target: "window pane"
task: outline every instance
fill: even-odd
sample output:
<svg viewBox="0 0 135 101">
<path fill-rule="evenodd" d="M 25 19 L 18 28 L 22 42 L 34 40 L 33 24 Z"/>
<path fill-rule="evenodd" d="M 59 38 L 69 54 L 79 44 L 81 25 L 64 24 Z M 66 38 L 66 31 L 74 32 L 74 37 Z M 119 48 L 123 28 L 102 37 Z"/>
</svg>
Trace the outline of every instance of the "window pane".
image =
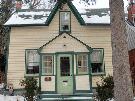
<svg viewBox="0 0 135 101">
<path fill-rule="evenodd" d="M 68 57 L 61 57 L 60 60 L 60 68 L 61 76 L 70 76 L 70 58 Z"/>
<path fill-rule="evenodd" d="M 88 65 L 87 61 L 88 60 L 84 61 L 83 62 L 83 66 L 87 67 L 87 63 Z"/>
<path fill-rule="evenodd" d="M 40 57 L 38 53 L 37 54 L 37 50 L 26 50 L 26 58 L 27 68 L 26 73 L 28 74 L 32 74 L 39 73 L 39 65 Z"/>
<path fill-rule="evenodd" d="M 53 56 L 49 55 L 45 55 L 44 57 L 43 55 L 42 62 L 42 73 L 45 74 L 43 73 L 48 74 L 52 74 L 53 72 L 52 67 L 53 69 L 53 63 L 52 59 L 53 61 Z"/>
<path fill-rule="evenodd" d="M 37 50 L 29 50 L 27 54 L 28 62 L 39 62 L 39 53 L 38 55 Z"/>
<path fill-rule="evenodd" d="M 103 56 L 101 55 L 103 55 L 101 50 L 94 50 L 91 54 L 91 62 L 97 63 L 102 62 L 102 60 Z"/>
<path fill-rule="evenodd" d="M 77 63 L 78 67 L 78 74 L 81 74 L 88 73 L 88 55 L 84 54 L 81 54 L 77 56 L 77 59 L 78 63 L 77 61 L 78 65 Z"/>
<path fill-rule="evenodd" d="M 91 63 L 92 71 L 92 73 L 104 72 L 102 70 L 102 63 Z"/>
<path fill-rule="evenodd" d="M 70 29 L 70 12 L 60 12 L 60 30 L 63 31 L 69 31 Z"/>
<path fill-rule="evenodd" d="M 89 68 L 85 67 L 82 67 L 78 68 L 78 73 L 80 73 L 85 72 L 83 73 L 87 72 L 87 69 Z"/>
</svg>

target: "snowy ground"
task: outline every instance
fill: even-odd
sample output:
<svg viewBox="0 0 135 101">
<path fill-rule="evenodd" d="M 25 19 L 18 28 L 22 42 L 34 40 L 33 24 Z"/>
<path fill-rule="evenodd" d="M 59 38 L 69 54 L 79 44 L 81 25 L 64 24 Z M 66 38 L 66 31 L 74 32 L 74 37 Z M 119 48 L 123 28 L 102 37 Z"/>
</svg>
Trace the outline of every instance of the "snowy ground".
<svg viewBox="0 0 135 101">
<path fill-rule="evenodd" d="M 24 98 L 25 97 L 19 96 L 8 96 L 0 95 L 0 101 L 25 101 Z"/>
</svg>

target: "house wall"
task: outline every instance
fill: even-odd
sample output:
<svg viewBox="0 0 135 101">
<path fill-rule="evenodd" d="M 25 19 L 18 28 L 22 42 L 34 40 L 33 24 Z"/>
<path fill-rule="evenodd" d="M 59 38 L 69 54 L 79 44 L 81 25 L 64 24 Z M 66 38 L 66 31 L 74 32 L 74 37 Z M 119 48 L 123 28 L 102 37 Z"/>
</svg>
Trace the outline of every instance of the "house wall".
<svg viewBox="0 0 135 101">
<path fill-rule="evenodd" d="M 13 83 L 15 89 L 20 88 L 19 81 L 24 78 L 25 72 L 25 49 L 36 49 L 40 47 L 44 44 L 46 43 L 53 38 L 58 35 L 59 31 L 59 13 L 57 12 L 55 16 L 49 26 L 39 26 L 33 27 L 35 26 L 25 27 L 12 27 L 10 37 L 9 51 L 8 66 L 7 78 L 7 82 Z M 71 35 L 72 35 L 82 41 L 86 44 L 93 48 L 104 48 L 104 52 L 105 70 L 106 74 L 108 74 L 112 75 L 112 57 L 111 40 L 111 36 L 110 27 L 108 26 L 80 26 L 80 25 L 72 13 L 71 16 Z M 100 80 L 100 77 L 98 76 L 94 76 L 92 77 L 93 87 L 97 86 L 96 85 L 96 82 Z"/>
</svg>

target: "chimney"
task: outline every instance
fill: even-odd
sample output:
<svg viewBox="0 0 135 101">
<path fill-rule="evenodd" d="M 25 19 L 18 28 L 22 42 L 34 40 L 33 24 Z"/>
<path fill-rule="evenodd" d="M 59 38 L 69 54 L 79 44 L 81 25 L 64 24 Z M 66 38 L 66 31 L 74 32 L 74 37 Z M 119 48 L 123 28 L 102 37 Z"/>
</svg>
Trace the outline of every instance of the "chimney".
<svg viewBox="0 0 135 101">
<path fill-rule="evenodd" d="M 135 0 L 129 0 L 128 13 L 128 19 L 131 23 L 135 24 Z"/>
<path fill-rule="evenodd" d="M 20 0 L 16 0 L 16 10 L 20 10 L 22 7 L 22 1 Z"/>
</svg>

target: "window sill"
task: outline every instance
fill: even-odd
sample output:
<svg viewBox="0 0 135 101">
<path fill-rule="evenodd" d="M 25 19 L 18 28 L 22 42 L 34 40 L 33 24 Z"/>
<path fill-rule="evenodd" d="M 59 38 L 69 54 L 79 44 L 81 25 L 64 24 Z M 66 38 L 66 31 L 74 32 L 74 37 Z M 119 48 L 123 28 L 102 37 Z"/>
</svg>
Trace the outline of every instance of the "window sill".
<svg viewBox="0 0 135 101">
<path fill-rule="evenodd" d="M 66 33 L 70 34 L 71 33 L 70 29 L 69 31 L 63 31 L 65 30 L 62 31 L 61 29 L 59 33 L 61 33 L 59 34 Z"/>
<path fill-rule="evenodd" d="M 24 77 L 39 77 L 39 74 L 25 74 Z"/>
<path fill-rule="evenodd" d="M 102 72 L 98 73 L 92 73 L 92 76 L 105 76 L 107 74 L 105 72 Z"/>
<path fill-rule="evenodd" d="M 54 74 L 52 73 L 47 73 L 49 74 L 45 73 L 42 73 L 42 76 L 54 76 Z"/>
</svg>

